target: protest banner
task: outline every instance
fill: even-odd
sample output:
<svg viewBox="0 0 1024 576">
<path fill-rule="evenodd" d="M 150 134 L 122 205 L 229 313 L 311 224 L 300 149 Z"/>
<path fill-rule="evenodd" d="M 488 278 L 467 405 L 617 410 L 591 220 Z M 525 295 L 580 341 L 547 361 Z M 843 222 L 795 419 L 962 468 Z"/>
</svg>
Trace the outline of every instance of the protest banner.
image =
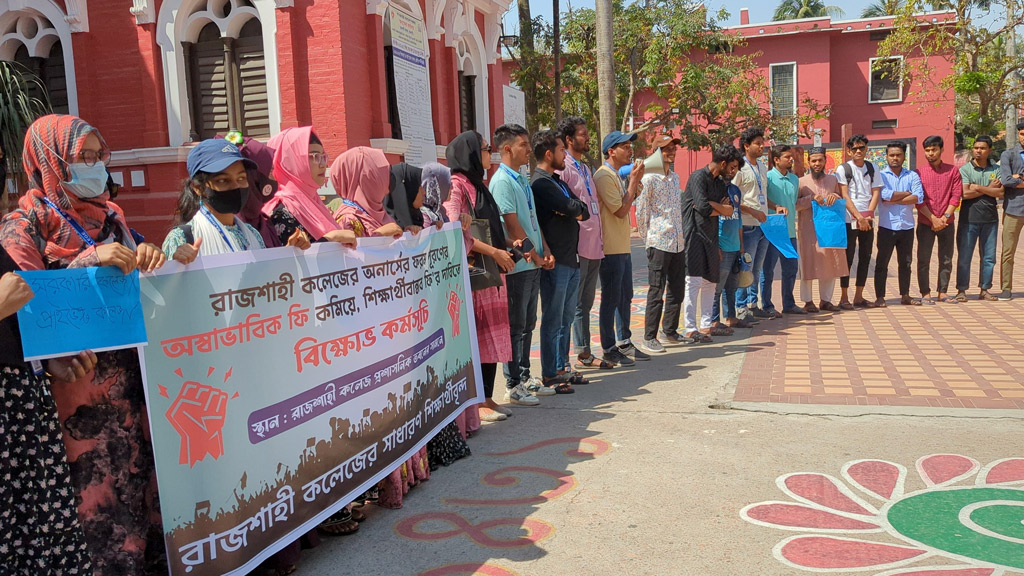
<svg viewBox="0 0 1024 576">
<path fill-rule="evenodd" d="M 766 220 L 761 225 L 762 232 L 772 245 L 786 258 L 797 258 L 798 254 L 790 238 L 786 216 L 779 214 L 768 214 Z"/>
<path fill-rule="evenodd" d="M 184 269 L 176 263 L 142 280 L 142 299 L 150 344 L 144 349 L 144 369 L 170 574 L 196 576 L 243 574 L 344 506 L 410 457 L 468 405 L 483 400 L 462 232 L 455 224 L 396 241 L 370 242 L 354 251 L 333 243 L 318 244 L 304 253 L 290 247 L 201 258 Z"/>
<path fill-rule="evenodd" d="M 832 206 L 826 206 L 812 201 L 813 220 L 818 246 L 822 248 L 847 248 L 847 228 L 846 217 L 847 211 L 845 199 L 837 199 Z"/>
<path fill-rule="evenodd" d="M 26 361 L 73 355 L 85 350 L 102 351 L 133 347 L 146 342 L 146 333 L 139 296 L 139 272 L 135 271 L 126 275 L 117 267 L 91 267 L 54 270 L 18 271 L 35 293 L 33 299 L 17 312 L 24 354 Z"/>
</svg>

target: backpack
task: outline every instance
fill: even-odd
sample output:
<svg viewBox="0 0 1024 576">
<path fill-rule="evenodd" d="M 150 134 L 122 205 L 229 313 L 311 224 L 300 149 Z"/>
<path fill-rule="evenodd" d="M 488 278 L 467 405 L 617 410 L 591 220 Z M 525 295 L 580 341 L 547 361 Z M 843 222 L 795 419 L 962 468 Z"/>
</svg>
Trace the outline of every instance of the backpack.
<svg viewBox="0 0 1024 576">
<path fill-rule="evenodd" d="M 853 170 L 849 162 L 844 162 L 842 165 L 843 172 L 848 186 L 853 179 Z M 873 162 L 865 162 L 869 183 L 873 180 L 875 169 Z"/>
</svg>

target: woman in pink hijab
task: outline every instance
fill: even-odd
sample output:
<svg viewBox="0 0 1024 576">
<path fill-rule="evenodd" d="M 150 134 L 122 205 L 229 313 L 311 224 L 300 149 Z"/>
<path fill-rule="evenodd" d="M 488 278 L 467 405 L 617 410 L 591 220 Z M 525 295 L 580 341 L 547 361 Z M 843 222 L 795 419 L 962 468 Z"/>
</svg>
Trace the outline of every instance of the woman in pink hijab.
<svg viewBox="0 0 1024 576">
<path fill-rule="evenodd" d="M 269 218 L 275 232 L 283 245 L 298 229 L 310 236 L 311 241 L 335 241 L 355 247 L 355 236 L 353 232 L 341 229 L 319 197 L 317 191 L 326 181 L 328 158 L 322 144 L 311 126 L 285 129 L 269 141 L 267 145 L 274 149 L 273 170 L 274 179 L 278 182 L 278 191 L 264 206 L 262 211 Z"/>
<path fill-rule="evenodd" d="M 330 178 L 332 185 L 343 202 L 332 215 L 342 229 L 353 231 L 357 237 L 370 236 L 394 236 L 402 234 L 402 229 L 385 210 L 383 203 L 390 189 L 391 170 L 384 151 L 368 147 L 355 147 L 343 153 L 335 160 L 330 169 Z"/>
</svg>

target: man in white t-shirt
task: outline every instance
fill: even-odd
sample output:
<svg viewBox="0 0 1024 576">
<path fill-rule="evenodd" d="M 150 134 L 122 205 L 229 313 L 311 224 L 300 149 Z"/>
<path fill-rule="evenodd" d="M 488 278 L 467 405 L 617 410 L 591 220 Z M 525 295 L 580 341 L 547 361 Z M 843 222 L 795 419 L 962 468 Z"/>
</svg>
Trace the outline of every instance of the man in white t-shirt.
<svg viewBox="0 0 1024 576">
<path fill-rule="evenodd" d="M 840 309 L 851 310 L 857 307 L 870 308 L 874 307 L 873 302 L 865 299 L 863 294 L 866 283 L 873 247 L 874 237 L 875 212 L 880 199 L 880 194 L 883 184 L 878 167 L 865 160 L 867 150 L 868 140 L 863 134 L 855 134 L 848 139 L 846 146 L 851 160 L 839 166 L 835 173 L 843 197 L 846 201 L 848 212 L 847 216 L 848 230 L 847 260 L 851 273 L 854 269 L 853 264 L 856 254 L 857 260 L 855 294 L 852 304 L 849 298 L 849 288 L 850 276 L 841 277 L 841 294 Z"/>
</svg>

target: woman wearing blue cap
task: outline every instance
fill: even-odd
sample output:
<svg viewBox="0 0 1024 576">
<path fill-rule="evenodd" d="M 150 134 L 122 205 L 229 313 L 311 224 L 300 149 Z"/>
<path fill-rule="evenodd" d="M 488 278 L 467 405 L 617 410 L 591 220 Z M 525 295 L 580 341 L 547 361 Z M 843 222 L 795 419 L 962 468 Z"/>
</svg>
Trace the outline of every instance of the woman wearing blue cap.
<svg viewBox="0 0 1024 576">
<path fill-rule="evenodd" d="M 209 139 L 202 142 L 191 151 L 187 160 L 189 176 L 180 195 L 176 212 L 177 226 L 168 234 L 162 246 L 166 256 L 187 265 L 201 255 L 219 254 L 265 248 L 265 243 L 259 232 L 235 216 L 246 206 L 249 192 L 247 170 L 256 168 L 255 163 L 242 155 L 235 145 L 224 139 Z M 311 245 L 305 233 L 297 229 L 288 239 L 287 245 L 305 249 Z"/>
</svg>

